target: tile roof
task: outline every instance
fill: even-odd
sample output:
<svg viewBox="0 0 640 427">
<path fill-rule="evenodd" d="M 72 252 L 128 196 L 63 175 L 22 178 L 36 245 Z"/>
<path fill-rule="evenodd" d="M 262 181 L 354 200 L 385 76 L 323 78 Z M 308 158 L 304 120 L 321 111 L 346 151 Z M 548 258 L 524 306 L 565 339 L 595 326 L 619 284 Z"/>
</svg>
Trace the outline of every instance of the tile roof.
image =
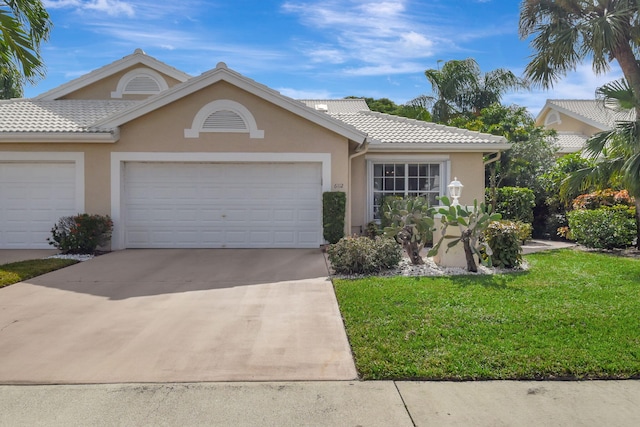
<svg viewBox="0 0 640 427">
<path fill-rule="evenodd" d="M 502 137 L 421 121 L 370 111 L 361 111 L 353 114 L 332 114 L 330 115 L 365 132 L 374 143 L 383 144 L 392 144 L 396 143 L 405 144 L 464 144 L 468 145 L 477 144 L 506 144 L 506 140 Z"/>
<path fill-rule="evenodd" d="M 359 98 L 355 99 L 326 99 L 322 100 L 308 99 L 300 99 L 299 101 L 305 104 L 309 107 L 321 111 L 323 111 L 316 106 L 327 106 L 327 114 L 349 114 L 356 113 L 360 111 L 369 111 L 369 108 L 364 99 Z"/>
<path fill-rule="evenodd" d="M 617 120 L 633 120 L 634 114 L 625 112 L 617 112 L 611 109 L 604 107 L 600 101 L 594 99 L 590 100 L 551 99 L 546 101 L 548 106 L 554 106 L 561 111 L 569 112 L 595 123 L 600 124 L 600 127 L 611 129 Z"/>
<path fill-rule="evenodd" d="M 558 132 L 556 144 L 559 148 L 558 152 L 562 154 L 571 153 L 579 151 L 583 148 L 588 137 L 584 135 L 576 133 L 562 132 Z"/>
<path fill-rule="evenodd" d="M 99 120 L 131 106 L 140 101 L 120 100 L 65 100 L 45 101 L 29 99 L 14 99 L 0 102 L 0 132 L 41 132 L 52 133 L 63 132 L 82 133 L 109 132 L 109 129 L 91 129 L 92 125 Z"/>
</svg>

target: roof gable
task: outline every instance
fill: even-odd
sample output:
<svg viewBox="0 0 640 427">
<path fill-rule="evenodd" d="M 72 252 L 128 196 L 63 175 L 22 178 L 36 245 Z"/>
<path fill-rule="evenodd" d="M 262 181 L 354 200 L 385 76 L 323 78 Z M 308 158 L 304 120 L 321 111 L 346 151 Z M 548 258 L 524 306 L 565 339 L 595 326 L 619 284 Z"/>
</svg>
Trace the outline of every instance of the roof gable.
<svg viewBox="0 0 640 427">
<path fill-rule="evenodd" d="M 358 143 L 363 143 L 366 138 L 366 134 L 345 122 L 338 120 L 324 113 L 308 107 L 300 102 L 282 95 L 278 92 L 254 81 L 228 68 L 225 63 L 219 62 L 215 69 L 211 70 L 149 98 L 115 114 L 95 123 L 94 128 L 115 128 L 218 82 L 223 81 L 228 83 L 310 121 L 326 128 Z"/>
<path fill-rule="evenodd" d="M 140 49 L 136 49 L 134 53 L 112 63 L 97 69 L 87 74 L 61 85 L 42 94 L 38 95 L 35 99 L 42 100 L 56 100 L 122 71 L 137 65 L 143 65 L 154 71 L 167 75 L 181 82 L 187 81 L 191 76 L 152 57 L 147 55 Z"/>
<path fill-rule="evenodd" d="M 615 121 L 632 119 L 627 112 L 617 112 L 611 109 L 604 107 L 600 101 L 594 100 L 549 99 L 543 108 L 536 118 L 537 123 L 543 125 L 543 119 L 552 111 L 556 111 L 574 119 L 578 120 L 603 131 L 611 129 L 615 125 Z"/>
</svg>

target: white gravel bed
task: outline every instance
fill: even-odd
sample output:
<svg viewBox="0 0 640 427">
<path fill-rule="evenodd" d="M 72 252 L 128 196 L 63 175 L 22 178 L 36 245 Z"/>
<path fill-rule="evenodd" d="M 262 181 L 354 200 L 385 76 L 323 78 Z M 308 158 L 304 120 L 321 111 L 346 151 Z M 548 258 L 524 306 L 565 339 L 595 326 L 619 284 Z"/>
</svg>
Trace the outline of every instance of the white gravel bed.
<svg viewBox="0 0 640 427">
<path fill-rule="evenodd" d="M 412 277 L 431 276 L 471 275 L 483 275 L 498 274 L 520 272 L 528 270 L 528 264 L 524 260 L 519 267 L 514 269 L 510 269 L 490 268 L 479 264 L 477 273 L 468 272 L 465 268 L 457 268 L 443 267 L 436 264 L 432 258 L 423 258 L 425 263 L 422 265 L 413 265 L 408 258 L 403 257 L 397 268 L 383 271 L 377 274 L 371 275 L 355 274 L 351 275 L 333 274 L 332 277 L 350 279 L 361 278 L 369 276 L 379 276 L 383 277 L 398 276 Z"/>
<path fill-rule="evenodd" d="M 47 259 L 50 258 L 68 259 L 72 259 L 80 261 L 80 262 L 87 261 L 94 258 L 94 255 L 86 254 L 58 254 L 51 256 L 47 257 Z"/>
</svg>

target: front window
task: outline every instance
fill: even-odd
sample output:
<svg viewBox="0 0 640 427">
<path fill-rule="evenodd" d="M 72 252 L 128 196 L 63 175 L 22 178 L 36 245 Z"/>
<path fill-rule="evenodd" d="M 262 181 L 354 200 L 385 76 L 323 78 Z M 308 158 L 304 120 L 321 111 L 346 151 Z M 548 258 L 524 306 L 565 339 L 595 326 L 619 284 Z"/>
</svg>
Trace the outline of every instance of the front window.
<svg viewBox="0 0 640 427">
<path fill-rule="evenodd" d="M 405 197 L 425 196 L 431 206 L 438 204 L 436 197 L 441 195 L 441 178 L 442 172 L 440 163 L 374 163 L 372 177 L 373 181 L 372 185 L 373 191 L 373 218 L 376 220 L 380 219 L 380 208 L 385 197 L 391 195 Z"/>
</svg>

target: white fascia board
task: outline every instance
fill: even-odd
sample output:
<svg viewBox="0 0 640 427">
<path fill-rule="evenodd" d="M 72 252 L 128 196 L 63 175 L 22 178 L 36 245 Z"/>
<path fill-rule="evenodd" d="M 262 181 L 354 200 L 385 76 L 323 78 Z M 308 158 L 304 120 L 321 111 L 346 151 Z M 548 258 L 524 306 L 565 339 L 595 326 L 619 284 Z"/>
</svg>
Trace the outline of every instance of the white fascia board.
<svg viewBox="0 0 640 427">
<path fill-rule="evenodd" d="M 503 143 L 452 143 L 431 144 L 409 143 L 387 143 L 383 144 L 370 144 L 368 152 L 391 152 L 395 151 L 406 152 L 415 152 L 417 153 L 429 151 L 448 152 L 493 152 L 507 150 L 511 148 L 513 144 Z"/>
<path fill-rule="evenodd" d="M 14 132 L 0 133 L 0 143 L 114 143 L 118 141 L 120 136 L 119 130 L 115 130 L 111 132 L 90 133 L 76 132 Z"/>
<path fill-rule="evenodd" d="M 76 79 L 48 91 L 35 97 L 34 99 L 43 100 L 54 100 L 59 98 L 128 68 L 138 64 L 142 64 L 182 82 L 187 81 L 191 76 L 151 57 L 145 54 L 139 53 L 134 53 L 110 64 L 106 65 Z"/>
<path fill-rule="evenodd" d="M 358 143 L 363 143 L 366 138 L 366 134 L 347 124 L 320 112 L 314 110 L 295 100 L 285 97 L 277 92 L 223 67 L 219 67 L 211 71 L 189 80 L 136 105 L 100 121 L 92 125 L 99 128 L 103 127 L 112 128 L 120 126 L 134 119 L 180 99 L 205 88 L 220 81 L 224 81 L 319 125 Z"/>
</svg>

